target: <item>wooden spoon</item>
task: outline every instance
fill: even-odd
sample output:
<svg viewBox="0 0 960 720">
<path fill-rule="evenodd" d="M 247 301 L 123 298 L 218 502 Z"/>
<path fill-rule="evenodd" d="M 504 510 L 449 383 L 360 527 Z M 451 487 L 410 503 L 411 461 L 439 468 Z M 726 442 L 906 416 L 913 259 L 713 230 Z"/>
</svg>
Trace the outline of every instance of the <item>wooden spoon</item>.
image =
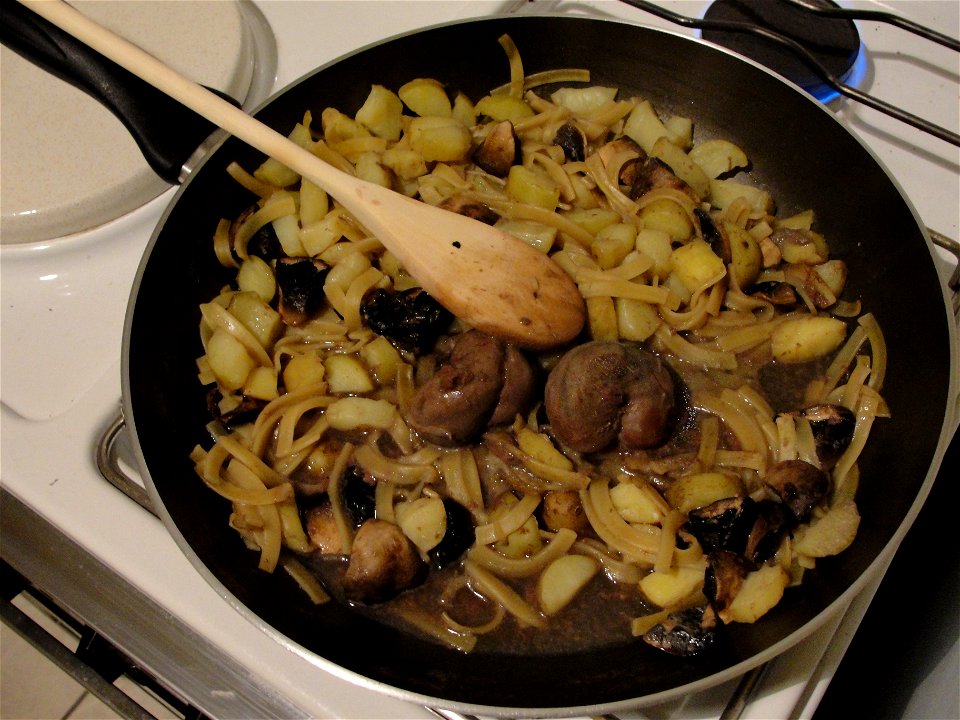
<svg viewBox="0 0 960 720">
<path fill-rule="evenodd" d="M 546 255 L 513 236 L 470 218 L 437 208 L 343 173 L 201 86 L 189 80 L 138 47 L 91 20 L 61 0 L 19 0 L 41 16 L 220 127 L 317 184 L 337 200 L 395 256 L 424 289 L 459 318 L 478 330 L 496 335 L 530 349 L 547 349 L 567 343 L 579 333 L 585 320 L 584 302 L 573 280 Z"/>
</svg>

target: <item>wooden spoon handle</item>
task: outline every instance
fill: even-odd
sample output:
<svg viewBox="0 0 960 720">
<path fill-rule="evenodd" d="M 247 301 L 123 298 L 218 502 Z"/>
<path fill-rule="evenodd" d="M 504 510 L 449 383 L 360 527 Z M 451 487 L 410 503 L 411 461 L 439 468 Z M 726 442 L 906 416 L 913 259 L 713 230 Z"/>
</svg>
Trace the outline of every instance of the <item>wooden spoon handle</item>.
<svg viewBox="0 0 960 720">
<path fill-rule="evenodd" d="M 171 68 L 133 44 L 92 21 L 61 0 L 19 0 L 41 16 L 235 136 L 306 177 L 337 199 L 361 224 L 391 250 L 422 287 L 457 316 L 479 330 L 503 337 L 530 349 L 547 349 L 573 340 L 583 326 L 585 315 L 582 297 L 572 280 L 546 255 L 510 235 L 466 217 L 431 206 L 341 172 L 272 129 Z"/>
</svg>

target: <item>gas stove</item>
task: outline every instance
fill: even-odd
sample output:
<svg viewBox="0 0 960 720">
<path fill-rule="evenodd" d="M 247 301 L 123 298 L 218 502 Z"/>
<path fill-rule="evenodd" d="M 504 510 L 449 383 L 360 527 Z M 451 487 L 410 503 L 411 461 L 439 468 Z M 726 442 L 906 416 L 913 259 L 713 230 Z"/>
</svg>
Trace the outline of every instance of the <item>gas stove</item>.
<svg viewBox="0 0 960 720">
<path fill-rule="evenodd" d="M 2 276 L 2 479 L 3 559 L 35 586 L 114 646 L 186 704 L 211 717 L 431 718 L 436 711 L 314 662 L 249 623 L 207 584 L 156 517 L 103 480 L 98 464 L 119 465 L 135 476 L 123 434 L 110 434 L 119 410 L 121 337 L 128 296 L 142 253 L 174 191 L 146 181 L 130 207 L 122 207 L 114 218 L 75 219 L 61 205 L 52 207 L 50 224 L 33 235 L 4 230 L 0 269 Z M 607 17 L 699 36 L 700 31 L 614 0 L 485 0 L 402 2 L 264 1 L 240 4 L 245 22 L 225 45 L 237 58 L 228 68 L 210 68 L 211 82 L 246 88 L 248 107 L 312 69 L 354 49 L 395 34 L 448 21 L 495 14 L 556 14 Z M 734 680 L 682 699 L 617 715 L 626 718 L 812 717 L 880 581 L 880 577 L 808 639 L 747 678 Z M 855 58 L 840 74 L 847 84 L 955 132 L 960 125 L 957 53 L 888 24 L 858 21 Z M 897 180 L 927 226 L 947 239 L 960 237 L 958 152 L 956 146 L 843 95 L 823 100 L 863 140 Z M 856 2 L 840 2 L 844 8 L 889 10 L 956 37 L 960 25 L 960 5 L 954 2 Z M 661 0 L 655 5 L 696 19 L 709 18 L 709 1 Z M 944 286 L 957 261 L 940 251 Z M 5 138 L 3 184 L 12 174 Z M 106 433 L 114 442 L 97 456 L 97 444 Z M 143 170 L 135 160 L 131 174 L 140 179 Z"/>
</svg>

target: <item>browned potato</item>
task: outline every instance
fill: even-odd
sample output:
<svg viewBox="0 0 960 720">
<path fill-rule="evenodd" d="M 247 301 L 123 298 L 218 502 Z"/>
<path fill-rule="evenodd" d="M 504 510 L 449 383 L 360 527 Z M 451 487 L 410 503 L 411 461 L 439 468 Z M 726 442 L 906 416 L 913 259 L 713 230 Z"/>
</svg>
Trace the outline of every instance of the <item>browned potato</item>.
<svg viewBox="0 0 960 720">
<path fill-rule="evenodd" d="M 575 491 L 569 490 L 549 492 L 544 496 L 542 506 L 542 521 L 546 528 L 552 531 L 556 531 L 565 528 L 580 533 L 587 528 L 589 524 L 580 500 L 579 494 Z"/>
</svg>

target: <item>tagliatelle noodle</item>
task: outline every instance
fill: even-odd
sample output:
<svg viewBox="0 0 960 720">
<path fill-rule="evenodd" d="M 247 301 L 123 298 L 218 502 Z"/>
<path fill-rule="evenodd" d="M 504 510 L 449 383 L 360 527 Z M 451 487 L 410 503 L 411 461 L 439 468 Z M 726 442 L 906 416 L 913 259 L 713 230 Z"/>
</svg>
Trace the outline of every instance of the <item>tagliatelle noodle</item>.
<svg viewBox="0 0 960 720">
<path fill-rule="evenodd" d="M 354 448 L 351 443 L 346 443 L 340 451 L 330 472 L 328 490 L 337 530 L 340 538 L 341 546 L 347 555 L 352 547 L 354 533 L 348 519 L 341 499 L 343 476 Z"/>
<path fill-rule="evenodd" d="M 701 438 L 697 458 L 703 468 L 711 468 L 715 464 L 719 440 L 720 425 L 718 417 L 710 415 L 705 417 L 701 423 Z"/>
<path fill-rule="evenodd" d="M 541 571 L 551 562 L 569 551 L 576 539 L 576 533 L 568 529 L 559 529 L 537 554 L 521 558 L 514 558 L 506 557 L 492 549 L 487 545 L 477 545 L 471 548 L 467 555 L 468 559 L 479 566 L 487 569 L 502 577 L 518 578 L 531 576 Z"/>
<path fill-rule="evenodd" d="M 655 332 L 655 338 L 664 348 L 674 355 L 697 365 L 726 370 L 735 370 L 738 366 L 736 356 L 730 352 L 711 349 L 702 345 L 694 344 L 682 338 L 679 334 L 662 324 Z"/>
<path fill-rule="evenodd" d="M 491 573 L 470 560 L 465 560 L 464 569 L 472 584 L 475 584 L 480 593 L 493 598 L 503 606 L 505 610 L 514 616 L 521 624 L 534 627 L 542 627 L 545 622 L 543 615 L 536 610 L 511 588 Z"/>
<path fill-rule="evenodd" d="M 355 460 L 363 469 L 374 477 L 380 479 L 389 480 L 394 486 L 412 486 L 421 483 L 429 483 L 434 481 L 439 473 L 432 463 L 403 463 L 391 460 L 378 451 L 374 445 L 365 444 L 356 448 Z"/>
<path fill-rule="evenodd" d="M 444 644 L 464 653 L 471 652 L 476 645 L 477 639 L 474 631 L 464 632 L 452 623 L 444 625 L 438 624 L 436 617 L 425 612 L 419 608 L 408 606 L 401 606 L 399 611 L 405 621 L 427 635 Z"/>
<path fill-rule="evenodd" d="M 280 560 L 280 564 L 289 575 L 293 578 L 309 597 L 313 603 L 319 605 L 330 601 L 331 597 L 323 587 L 311 571 L 306 568 L 298 561 L 294 558 L 288 555 L 284 555 Z"/>
<path fill-rule="evenodd" d="M 511 533 L 520 528 L 533 513 L 539 504 L 540 498 L 535 495 L 526 495 L 498 518 L 486 524 L 477 526 L 475 532 L 477 545 L 486 545 L 503 540 Z"/>
<path fill-rule="evenodd" d="M 275 192 L 281 189 L 271 184 L 254 177 L 235 161 L 227 165 L 226 172 L 241 185 L 253 193 L 263 198 L 267 198 Z"/>
</svg>

